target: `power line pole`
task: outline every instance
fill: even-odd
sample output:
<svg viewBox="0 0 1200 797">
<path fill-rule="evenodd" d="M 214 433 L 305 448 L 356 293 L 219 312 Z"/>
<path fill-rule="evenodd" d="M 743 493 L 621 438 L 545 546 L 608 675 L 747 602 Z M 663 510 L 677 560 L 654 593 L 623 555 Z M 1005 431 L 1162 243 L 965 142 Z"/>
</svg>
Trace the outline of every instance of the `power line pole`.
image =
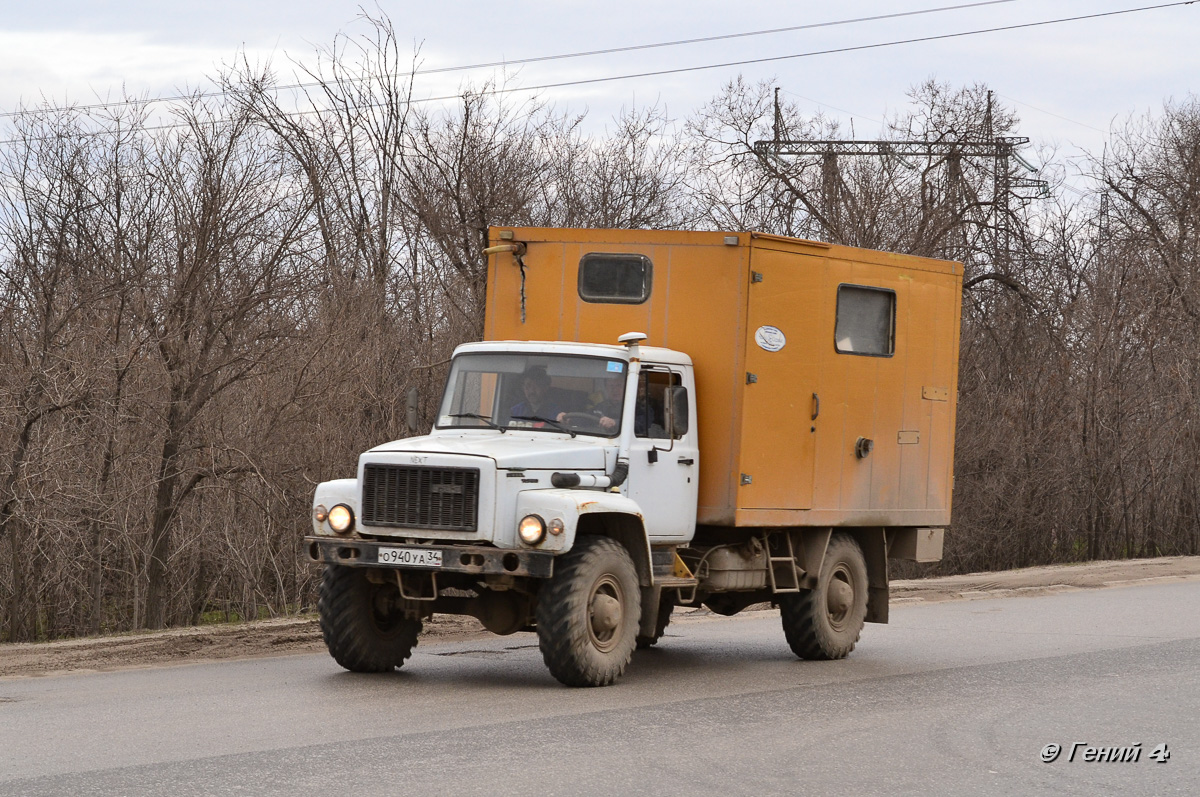
<svg viewBox="0 0 1200 797">
<path fill-rule="evenodd" d="M 1006 267 L 1010 258 L 1013 221 L 1010 202 L 1019 189 L 1049 190 L 1045 180 L 1013 176 L 1011 163 L 1014 159 L 1031 172 L 1037 171 L 1017 153 L 1017 149 L 1028 144 L 1029 138 L 1021 136 L 996 136 L 994 130 L 991 90 L 988 94 L 983 137 L 944 138 L 936 140 L 861 140 L 852 139 L 804 140 L 786 138 L 779 98 L 779 88 L 775 88 L 773 139 L 754 142 L 753 149 L 757 155 L 779 162 L 788 157 L 819 157 L 821 161 L 821 208 L 827 219 L 834 219 L 841 194 L 840 159 L 848 157 L 872 157 L 898 160 L 905 164 L 909 158 L 941 158 L 945 164 L 949 197 L 962 212 L 966 210 L 967 192 L 963 169 L 963 160 L 974 160 L 991 166 L 992 195 L 987 203 L 990 212 L 983 222 L 993 231 L 993 242 L 998 266 Z"/>
</svg>

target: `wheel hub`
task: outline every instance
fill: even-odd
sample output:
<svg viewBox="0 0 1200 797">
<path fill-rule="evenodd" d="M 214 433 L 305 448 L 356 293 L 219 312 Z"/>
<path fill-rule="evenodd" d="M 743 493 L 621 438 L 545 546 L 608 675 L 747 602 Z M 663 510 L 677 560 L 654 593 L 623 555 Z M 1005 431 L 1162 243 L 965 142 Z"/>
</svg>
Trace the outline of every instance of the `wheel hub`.
<svg viewBox="0 0 1200 797">
<path fill-rule="evenodd" d="M 827 610 L 832 618 L 839 620 L 845 616 L 852 606 L 854 593 L 852 587 L 846 582 L 835 577 L 830 583 L 827 592 Z"/>
<path fill-rule="evenodd" d="M 598 637 L 602 638 L 613 631 L 619 626 L 622 614 L 620 602 L 615 598 L 607 594 L 599 593 L 593 596 L 591 607 L 591 623 L 593 631 Z"/>
<path fill-rule="evenodd" d="M 588 603 L 588 634 L 594 647 L 603 654 L 614 649 L 621 641 L 621 627 L 624 622 L 623 595 L 620 585 L 611 574 L 605 574 L 596 581 L 591 590 L 591 596 Z"/>
</svg>

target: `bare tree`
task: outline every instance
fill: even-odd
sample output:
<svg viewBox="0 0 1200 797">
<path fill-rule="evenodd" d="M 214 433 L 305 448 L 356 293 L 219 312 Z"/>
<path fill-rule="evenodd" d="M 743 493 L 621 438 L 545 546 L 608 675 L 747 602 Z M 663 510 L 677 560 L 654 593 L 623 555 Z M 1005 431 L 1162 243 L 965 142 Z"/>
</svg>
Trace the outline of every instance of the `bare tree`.
<svg viewBox="0 0 1200 797">
<path fill-rule="evenodd" d="M 241 65 L 222 76 L 224 96 L 175 101 L 176 129 L 151 125 L 137 104 L 108 115 L 34 109 L 17 117 L 13 141 L 0 146 L 0 549 L 0 636 L 14 640 L 304 611 L 314 602 L 314 574 L 300 550 L 313 483 L 350 470 L 360 450 L 405 433 L 405 393 L 418 386 L 429 419 L 453 347 L 482 333 L 488 226 L 496 225 L 755 229 L 966 261 L 954 523 L 942 570 L 997 568 L 1085 558 L 1200 552 L 1200 343 L 1200 285 L 1196 261 L 1200 211 L 1200 107 L 1193 97 L 1126 125 L 1091 166 L 1095 193 L 1067 202 L 1062 194 L 994 206 L 996 166 L 944 154 L 914 159 L 773 158 L 754 142 L 780 133 L 796 141 L 844 137 L 839 124 L 784 103 L 777 123 L 771 86 L 734 81 L 681 126 L 656 107 L 624 111 L 602 132 L 588 133 L 584 117 L 486 85 L 463 87 L 459 99 L 439 107 L 414 100 L 412 73 L 420 57 L 402 53 L 390 20 L 367 17 L 363 36 L 339 36 L 302 78 L 308 89 L 284 89 L 272 72 Z M 1015 134 L 1017 119 L 978 86 L 954 88 L 931 82 L 919 86 L 879 135 L 883 140 L 949 143 Z"/>
<path fill-rule="evenodd" d="M 29 470 L 43 465 L 37 460 L 43 449 L 61 444 L 45 437 L 49 424 L 65 414 L 82 413 L 90 392 L 88 364 L 81 356 L 88 340 L 85 320 L 109 289 L 102 277 L 95 278 L 90 236 L 94 200 L 88 193 L 89 144 L 69 116 L 30 115 L 17 117 L 18 146 L 7 148 L 0 164 L 0 237 L 3 248 L 3 265 L 0 269 L 0 406 L 6 421 L 0 437 L 4 459 L 0 465 L 0 539 L 8 547 L 12 580 L 9 591 L 8 632 L 10 638 L 29 638 L 36 633 L 38 575 L 47 563 L 35 544 L 39 526 L 36 513 L 30 511 L 44 485 Z"/>
<path fill-rule="evenodd" d="M 157 237 L 151 244 L 156 256 L 137 293 L 141 322 L 147 330 L 156 358 L 162 394 L 162 408 L 158 423 L 161 443 L 153 484 L 153 507 L 150 521 L 145 623 L 160 628 L 167 620 L 173 523 L 183 502 L 203 480 L 253 470 L 246 453 L 199 433 L 201 415 L 223 393 L 270 368 L 275 350 L 296 334 L 304 297 L 302 279 L 306 263 L 300 243 L 305 217 L 289 195 L 286 174 L 261 133 L 245 112 L 219 121 L 216 112 L 197 102 L 176 109 L 187 130 L 159 138 L 152 163 L 160 183 L 162 209 Z"/>
</svg>

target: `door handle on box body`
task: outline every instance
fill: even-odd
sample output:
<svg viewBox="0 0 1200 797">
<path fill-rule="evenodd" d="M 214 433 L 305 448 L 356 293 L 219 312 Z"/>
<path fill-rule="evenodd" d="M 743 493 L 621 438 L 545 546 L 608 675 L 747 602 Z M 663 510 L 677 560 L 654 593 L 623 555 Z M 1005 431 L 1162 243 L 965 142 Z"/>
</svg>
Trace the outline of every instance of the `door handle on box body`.
<svg viewBox="0 0 1200 797">
<path fill-rule="evenodd" d="M 820 401 L 819 396 L 815 391 L 812 395 L 813 406 L 811 419 L 815 421 L 818 418 L 820 410 Z"/>
</svg>

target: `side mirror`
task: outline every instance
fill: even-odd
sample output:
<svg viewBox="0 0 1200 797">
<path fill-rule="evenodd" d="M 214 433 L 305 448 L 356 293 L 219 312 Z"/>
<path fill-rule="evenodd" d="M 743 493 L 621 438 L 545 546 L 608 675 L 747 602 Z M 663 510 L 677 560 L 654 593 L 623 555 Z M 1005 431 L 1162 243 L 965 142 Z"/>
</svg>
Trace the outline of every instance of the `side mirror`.
<svg viewBox="0 0 1200 797">
<path fill-rule="evenodd" d="M 417 387 L 412 387 L 407 391 L 406 412 L 406 423 L 409 434 L 415 436 L 418 432 L 418 412 L 419 396 Z"/>
<path fill-rule="evenodd" d="M 665 391 L 666 419 L 670 436 L 674 439 L 680 438 L 688 432 L 689 428 L 688 405 L 688 392 L 686 387 L 680 386 L 668 386 Z"/>
</svg>

